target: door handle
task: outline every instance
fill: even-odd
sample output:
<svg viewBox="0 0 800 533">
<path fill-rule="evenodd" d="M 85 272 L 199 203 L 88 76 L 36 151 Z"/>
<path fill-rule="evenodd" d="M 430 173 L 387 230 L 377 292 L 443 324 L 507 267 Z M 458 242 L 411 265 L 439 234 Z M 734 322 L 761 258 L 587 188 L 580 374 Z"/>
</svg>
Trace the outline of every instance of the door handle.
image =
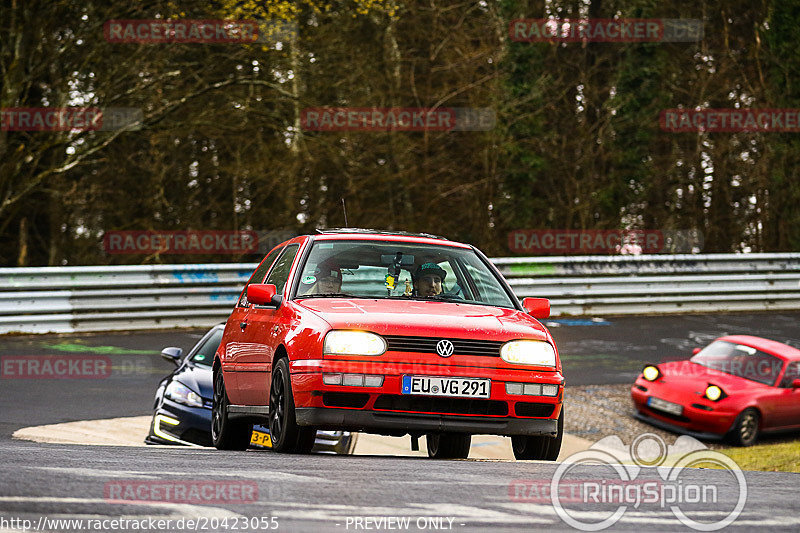
<svg viewBox="0 0 800 533">
<path fill-rule="evenodd" d="M 248 324 L 245 320 L 244 322 L 240 322 L 240 327 L 243 331 L 247 326 Z"/>
</svg>

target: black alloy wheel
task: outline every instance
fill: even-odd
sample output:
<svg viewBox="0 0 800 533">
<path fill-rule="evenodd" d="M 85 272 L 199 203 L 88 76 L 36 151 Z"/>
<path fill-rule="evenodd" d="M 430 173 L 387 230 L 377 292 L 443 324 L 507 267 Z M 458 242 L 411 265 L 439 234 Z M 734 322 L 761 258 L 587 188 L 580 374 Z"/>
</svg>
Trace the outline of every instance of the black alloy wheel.
<svg viewBox="0 0 800 533">
<path fill-rule="evenodd" d="M 282 358 L 276 364 L 273 370 L 272 381 L 270 390 L 269 427 L 272 443 L 272 449 L 279 452 L 290 453 L 309 453 L 314 445 L 316 436 L 316 427 L 301 427 L 296 424 L 295 410 L 288 364 L 288 359 Z"/>
<path fill-rule="evenodd" d="M 220 450 L 244 450 L 249 447 L 252 431 L 252 423 L 245 420 L 233 420 L 229 418 L 227 408 L 230 403 L 226 392 L 221 369 L 216 372 L 214 379 L 211 433 L 213 445 Z"/>
</svg>

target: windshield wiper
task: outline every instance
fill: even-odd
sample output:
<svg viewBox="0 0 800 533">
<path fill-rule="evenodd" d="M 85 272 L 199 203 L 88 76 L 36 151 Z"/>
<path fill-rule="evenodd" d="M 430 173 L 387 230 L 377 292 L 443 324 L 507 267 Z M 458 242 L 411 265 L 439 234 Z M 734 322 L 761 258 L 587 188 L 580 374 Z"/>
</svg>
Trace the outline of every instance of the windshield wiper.
<svg viewBox="0 0 800 533">
<path fill-rule="evenodd" d="M 343 293 L 321 293 L 317 294 L 305 294 L 297 297 L 300 298 L 326 298 L 339 297 L 356 298 L 359 297 L 351 294 Z"/>
<path fill-rule="evenodd" d="M 407 296 L 404 295 L 394 296 L 391 298 L 399 298 L 422 301 L 437 301 L 460 302 L 465 302 L 468 300 L 452 295 L 448 295 L 438 294 L 440 295 L 428 296 L 423 296 L 419 295 Z"/>
</svg>

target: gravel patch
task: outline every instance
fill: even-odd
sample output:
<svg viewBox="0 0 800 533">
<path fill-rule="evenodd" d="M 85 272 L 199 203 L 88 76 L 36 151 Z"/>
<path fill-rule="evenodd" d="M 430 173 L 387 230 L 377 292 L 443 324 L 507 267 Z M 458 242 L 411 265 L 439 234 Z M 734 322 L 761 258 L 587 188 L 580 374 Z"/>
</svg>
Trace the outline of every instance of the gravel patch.
<svg viewBox="0 0 800 533">
<path fill-rule="evenodd" d="M 618 436 L 627 446 L 638 436 L 645 433 L 652 433 L 661 437 L 668 445 L 673 443 L 680 435 L 668 432 L 636 420 L 633 416 L 635 410 L 631 399 L 629 383 L 616 385 L 599 385 L 566 387 L 564 403 L 566 409 L 565 424 L 565 432 L 595 442 L 607 436 Z M 706 446 L 712 449 L 727 448 L 724 443 L 709 441 L 702 441 Z"/>
</svg>

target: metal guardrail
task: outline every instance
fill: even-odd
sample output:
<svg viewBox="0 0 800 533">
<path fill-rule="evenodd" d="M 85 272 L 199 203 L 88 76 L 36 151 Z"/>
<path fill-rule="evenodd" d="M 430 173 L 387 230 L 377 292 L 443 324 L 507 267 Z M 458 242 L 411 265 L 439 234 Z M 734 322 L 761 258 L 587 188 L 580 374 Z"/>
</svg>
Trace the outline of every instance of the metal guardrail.
<svg viewBox="0 0 800 533">
<path fill-rule="evenodd" d="M 554 316 L 745 311 L 800 309 L 800 253 L 746 254 L 532 257 L 498 258 L 493 260 L 519 297 L 537 296 L 550 298 Z M 256 264 L 233 264 L 11 268 L 0 268 L 0 333 L 17 332 L 33 333 L 149 329 L 180 327 L 204 327 L 225 320 Z"/>
<path fill-rule="evenodd" d="M 493 259 L 518 296 L 541 296 L 550 298 L 554 315 L 573 315 L 691 313 L 800 309 L 800 253 L 765 254 L 648 255 L 630 256 L 592 256 L 517 258 Z"/>
</svg>

